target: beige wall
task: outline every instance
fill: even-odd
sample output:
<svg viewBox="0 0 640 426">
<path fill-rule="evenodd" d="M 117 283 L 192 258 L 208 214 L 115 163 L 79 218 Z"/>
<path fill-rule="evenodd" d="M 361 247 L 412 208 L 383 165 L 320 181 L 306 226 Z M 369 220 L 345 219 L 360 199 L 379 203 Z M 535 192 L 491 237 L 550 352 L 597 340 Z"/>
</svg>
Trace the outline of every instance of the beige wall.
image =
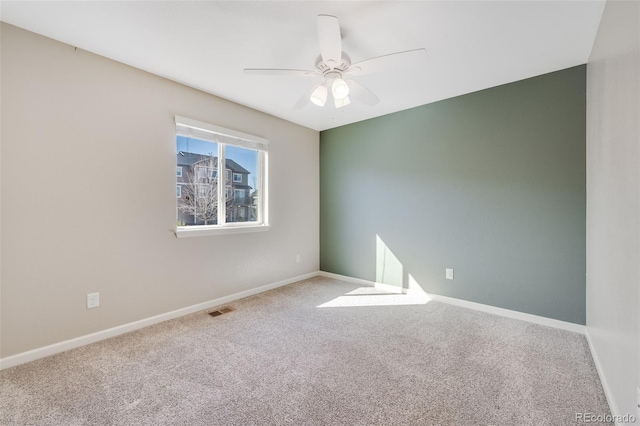
<svg viewBox="0 0 640 426">
<path fill-rule="evenodd" d="M 594 351 L 601 367 L 603 384 L 609 391 L 609 402 L 614 413 L 636 415 L 636 387 L 640 385 L 640 63 L 640 3 L 611 1 L 607 3 L 587 69 L 587 328 L 592 340 Z"/>
<path fill-rule="evenodd" d="M 318 133 L 313 131 L 104 58 L 5 24 L 2 25 L 2 155 L 1 162 L 2 206 L 1 356 L 4 357 L 318 270 L 318 218 L 319 212 Z M 172 232 L 175 223 L 175 114 L 264 137 L 270 140 L 269 163 L 270 218 L 271 228 L 269 232 L 177 239 Z M 100 292 L 101 307 L 87 311 L 85 298 L 88 292 Z M 296 264 L 295 255 L 301 254 L 301 262 Z"/>
</svg>

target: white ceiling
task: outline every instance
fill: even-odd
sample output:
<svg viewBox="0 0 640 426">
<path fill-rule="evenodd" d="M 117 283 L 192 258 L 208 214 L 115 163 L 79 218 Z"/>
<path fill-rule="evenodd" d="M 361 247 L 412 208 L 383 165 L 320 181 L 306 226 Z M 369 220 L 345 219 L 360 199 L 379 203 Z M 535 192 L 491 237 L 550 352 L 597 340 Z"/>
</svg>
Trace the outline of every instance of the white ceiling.
<svg viewBox="0 0 640 426">
<path fill-rule="evenodd" d="M 529 1 L 313 2 L 231 1 L 221 2 L 155 1 L 127 2 L 1 2 L 1 19 L 6 22 L 193 87 L 316 130 L 323 130 L 585 63 L 588 59 L 604 7 L 604 1 Z M 354 62 L 394 52 L 424 47 L 427 51 L 427 60 L 413 68 L 355 78 L 379 96 L 381 102 L 372 108 L 358 102 L 337 110 L 328 102 L 324 109 L 311 104 L 297 110 L 292 107 L 319 80 L 311 77 L 265 76 L 245 75 L 242 68 L 280 68 L 313 69 L 319 52 L 316 23 L 318 13 L 338 16 L 343 38 L 343 49 Z"/>
</svg>

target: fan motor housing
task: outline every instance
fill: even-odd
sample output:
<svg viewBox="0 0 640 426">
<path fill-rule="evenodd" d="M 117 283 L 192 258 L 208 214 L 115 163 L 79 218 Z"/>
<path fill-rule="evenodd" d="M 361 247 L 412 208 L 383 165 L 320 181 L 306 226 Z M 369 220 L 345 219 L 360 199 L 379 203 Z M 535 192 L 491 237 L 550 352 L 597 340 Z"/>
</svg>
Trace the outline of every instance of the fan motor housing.
<svg viewBox="0 0 640 426">
<path fill-rule="evenodd" d="M 333 78 L 342 77 L 342 74 L 348 70 L 351 65 L 351 61 L 348 55 L 343 52 L 342 55 L 342 60 L 339 65 L 333 67 L 324 62 L 321 55 L 317 57 L 316 64 L 316 70 L 320 73 L 326 78 Z"/>
</svg>

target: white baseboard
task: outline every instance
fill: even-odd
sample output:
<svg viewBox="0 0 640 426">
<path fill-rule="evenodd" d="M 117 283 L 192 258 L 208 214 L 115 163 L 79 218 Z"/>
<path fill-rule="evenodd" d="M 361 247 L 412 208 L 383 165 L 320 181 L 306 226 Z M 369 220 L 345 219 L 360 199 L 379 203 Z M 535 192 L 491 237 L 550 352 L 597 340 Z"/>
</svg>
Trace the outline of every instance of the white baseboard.
<svg viewBox="0 0 640 426">
<path fill-rule="evenodd" d="M 351 277 L 333 273 L 324 271 L 319 271 L 318 274 L 320 276 L 334 279 L 344 281 L 346 281 L 365 286 L 375 286 L 376 284 L 375 282 L 358 278 Z"/>
<path fill-rule="evenodd" d="M 535 315 L 492 306 L 468 301 L 434 294 L 428 293 L 429 298 L 436 301 L 496 315 L 529 322 L 555 328 L 583 334 L 585 334 L 585 326 L 578 324 L 563 321 Z M 318 275 L 339 280 L 347 281 L 366 286 L 374 286 L 385 289 L 395 288 L 394 287 L 384 284 L 357 278 L 321 271 Z"/>
<path fill-rule="evenodd" d="M 396 286 L 388 284 L 371 281 L 337 274 L 324 271 L 319 271 L 317 276 L 321 276 L 338 280 L 346 281 L 358 284 L 365 286 L 373 286 L 381 290 L 382 290 L 394 293 L 408 294 L 408 289 L 403 288 Z"/>
<path fill-rule="evenodd" d="M 72 349 L 126 333 L 189 314 L 221 305 L 296 282 L 317 276 L 319 272 L 312 272 L 255 288 L 194 305 L 169 312 L 86 335 L 38 348 L 0 359 L 0 370 L 12 367 Z"/>
<path fill-rule="evenodd" d="M 578 324 L 521 312 L 492 306 L 468 301 L 434 294 L 428 294 L 432 299 L 440 302 L 467 308 L 505 317 L 529 322 L 555 328 L 573 332 L 581 334 L 585 334 L 585 326 Z"/>
<path fill-rule="evenodd" d="M 612 415 L 614 418 L 620 414 L 609 385 L 605 375 L 604 376 L 604 371 L 599 359 L 592 340 L 589 331 L 588 327 L 585 327 L 585 334 L 592 357 L 601 383 Z M 621 423 L 615 422 L 616 426 Z"/>
</svg>

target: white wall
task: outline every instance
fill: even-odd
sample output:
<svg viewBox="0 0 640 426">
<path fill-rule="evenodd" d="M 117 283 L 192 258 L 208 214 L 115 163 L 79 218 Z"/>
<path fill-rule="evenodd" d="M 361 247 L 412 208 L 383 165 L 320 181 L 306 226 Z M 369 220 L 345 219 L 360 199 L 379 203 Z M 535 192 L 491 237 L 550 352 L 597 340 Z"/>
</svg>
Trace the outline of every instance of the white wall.
<svg viewBox="0 0 640 426">
<path fill-rule="evenodd" d="M 1 108 L 2 104 L 1 89 L 1 83 L 0 86 L 0 359 L 1 357 L 3 344 L 2 343 L 2 329 L 1 325 L 2 311 L 2 251 L 2 225 L 1 227 L 2 219 L 2 179 L 1 166 L 2 162 L 1 153 L 2 149 L 1 138 L 2 130 Z M 2 57 L 1 53 L 2 39 L 2 32 L 0 27 L 0 83 L 2 80 Z M 1 17 L 1 8 L 0 6 L 0 19 Z"/>
<path fill-rule="evenodd" d="M 116 62 L 5 24 L 2 25 L 2 130 L 1 182 L 2 186 L 2 257 L 1 318 L 2 357 L 4 357 L 318 270 L 319 179 L 318 133 L 313 131 Z M 269 163 L 270 218 L 271 228 L 269 232 L 177 239 L 172 232 L 176 222 L 175 203 L 175 114 L 264 137 L 270 140 Z M 85 299 L 88 292 L 100 292 L 100 308 L 87 310 Z M 301 254 L 302 262 L 295 263 L 295 254 Z"/>
<path fill-rule="evenodd" d="M 640 133 L 640 3 L 608 0 L 587 69 L 587 328 L 613 413 L 636 415 L 636 387 L 640 385 Z"/>
</svg>

